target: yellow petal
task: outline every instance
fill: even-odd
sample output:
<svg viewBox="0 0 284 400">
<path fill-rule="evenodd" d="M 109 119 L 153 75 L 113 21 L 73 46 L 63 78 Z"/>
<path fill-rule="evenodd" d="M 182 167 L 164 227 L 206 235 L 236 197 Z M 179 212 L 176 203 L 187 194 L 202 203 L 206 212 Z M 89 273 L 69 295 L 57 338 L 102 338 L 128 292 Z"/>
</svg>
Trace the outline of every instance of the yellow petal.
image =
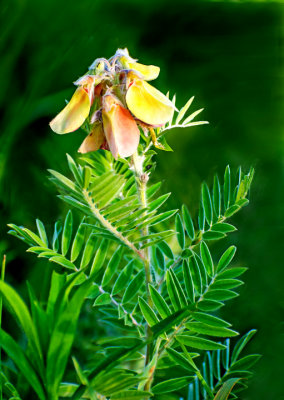
<svg viewBox="0 0 284 400">
<path fill-rule="evenodd" d="M 110 95 L 104 96 L 102 116 L 104 131 L 110 150 L 115 158 L 119 157 L 129 157 L 136 151 L 139 143 L 140 133 L 136 123 L 129 111 L 125 108 Z"/>
<path fill-rule="evenodd" d="M 126 95 L 126 102 L 129 109 L 135 117 L 144 122 L 151 125 L 163 125 L 171 119 L 174 111 L 174 104 L 163 94 L 158 90 L 146 82 L 141 80 L 136 79 L 133 83 L 129 88 Z"/>
<path fill-rule="evenodd" d="M 83 123 L 88 116 L 90 111 L 90 101 L 88 93 L 81 87 L 76 89 L 76 90 L 70 101 L 62 111 L 50 122 L 50 126 L 53 131 L 59 134 L 63 134 L 72 132 L 78 129 Z"/>
<path fill-rule="evenodd" d="M 95 125 L 94 129 L 92 131 L 85 139 L 78 150 L 78 152 L 83 154 L 100 149 L 106 139 L 103 130 L 102 123 Z"/>
<path fill-rule="evenodd" d="M 160 70 L 160 68 L 156 66 L 150 65 L 149 66 L 138 63 L 133 63 L 129 62 L 128 64 L 129 68 L 139 72 L 143 77 L 146 80 L 153 80 L 157 78 L 159 74 Z"/>
</svg>

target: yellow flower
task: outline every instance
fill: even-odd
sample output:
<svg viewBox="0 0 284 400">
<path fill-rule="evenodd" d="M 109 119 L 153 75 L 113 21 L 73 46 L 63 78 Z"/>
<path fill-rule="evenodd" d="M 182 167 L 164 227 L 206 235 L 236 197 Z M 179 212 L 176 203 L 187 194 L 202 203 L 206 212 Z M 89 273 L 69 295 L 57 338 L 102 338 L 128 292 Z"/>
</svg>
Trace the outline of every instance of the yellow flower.
<svg viewBox="0 0 284 400">
<path fill-rule="evenodd" d="M 150 125 L 156 126 L 163 125 L 169 121 L 172 117 L 175 108 L 172 102 L 163 94 L 158 90 L 145 81 L 140 79 L 134 79 L 130 85 L 127 91 L 126 96 L 126 102 L 129 109 L 136 118 Z"/>
<path fill-rule="evenodd" d="M 75 83 L 78 87 L 67 106 L 50 122 L 51 129 L 58 134 L 63 134 L 75 131 L 84 124 L 89 133 L 79 148 L 79 152 L 84 153 L 101 149 L 109 149 L 115 158 L 131 156 L 137 149 L 140 137 L 139 125 L 150 132 L 153 138 L 153 127 L 163 125 L 170 120 L 174 111 L 174 105 L 170 100 L 146 81 L 155 79 L 159 74 L 159 67 L 140 64 L 134 59 L 130 57 L 127 49 L 118 49 L 115 55 L 109 61 L 103 58 L 95 60 L 90 69 L 90 73 L 79 78 Z"/>
<path fill-rule="evenodd" d="M 93 151 L 99 150 L 100 149 L 104 146 L 106 145 L 106 139 L 104 133 L 103 127 L 101 123 L 96 123 L 93 128 L 91 132 L 85 139 L 78 150 L 79 153 L 87 153 Z"/>
<path fill-rule="evenodd" d="M 88 92 L 82 87 L 78 87 L 75 92 L 70 101 L 62 111 L 50 122 L 50 126 L 53 131 L 59 134 L 64 134 L 72 132 L 78 129 L 82 125 L 89 114 L 91 106 L 90 98 Z"/>
<path fill-rule="evenodd" d="M 92 75 L 87 74 L 78 79 L 74 84 L 78 87 L 72 97 L 70 101 L 62 111 L 50 122 L 50 126 L 53 131 L 59 134 L 64 134 L 72 132 L 78 129 L 84 122 L 89 115 L 91 107 L 93 103 L 96 90 L 96 86 L 97 88 L 103 77 Z"/>
</svg>

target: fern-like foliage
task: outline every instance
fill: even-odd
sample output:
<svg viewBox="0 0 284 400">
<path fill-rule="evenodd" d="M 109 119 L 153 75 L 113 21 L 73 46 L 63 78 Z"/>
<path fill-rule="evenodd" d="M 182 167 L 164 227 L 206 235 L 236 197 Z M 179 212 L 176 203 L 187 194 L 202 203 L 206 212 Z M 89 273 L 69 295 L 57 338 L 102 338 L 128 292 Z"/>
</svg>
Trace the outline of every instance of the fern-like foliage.
<svg viewBox="0 0 284 400">
<path fill-rule="evenodd" d="M 39 304 L 30 288 L 31 311 L 8 285 L 1 281 L 0 289 L 20 323 L 29 343 L 27 348 L 21 348 L 10 335 L 1 330 L 2 347 L 14 362 L 16 370 L 21 372 L 41 400 L 64 398 L 130 400 L 154 397 L 158 399 L 165 394 L 189 400 L 237 398 L 239 391 L 245 388 L 252 367 L 259 355 L 239 355 L 255 331 L 251 331 L 240 339 L 230 351 L 231 342 L 238 333 L 229 322 L 221 318 L 220 310 L 226 302 L 238 296 L 238 287 L 244 283 L 239 278 L 247 269 L 235 264 L 236 246 L 223 248 L 223 254 L 217 258 L 212 250 L 211 243 L 224 238 L 237 229 L 227 220 L 249 203 L 248 194 L 254 173 L 252 169 L 245 175 L 240 168 L 234 176 L 227 166 L 222 180 L 215 176 L 212 189 L 204 182 L 201 187 L 200 204 L 197 218 L 193 218 L 185 204 L 178 210 L 165 210 L 166 202 L 170 194 L 157 194 L 162 183 L 148 184 L 149 175 L 154 168 L 152 145 L 168 150 L 163 132 L 172 127 L 185 127 L 206 122 L 192 122 L 201 110 L 185 116 L 192 102 L 193 97 L 163 129 L 157 128 L 148 136 L 141 133 L 144 143 L 130 160 L 114 160 L 108 152 L 102 150 L 85 155 L 77 162 L 67 155 L 70 173 L 67 177 L 56 171 L 50 171 L 50 179 L 59 189 L 59 198 L 78 211 L 81 217 L 80 224 L 75 224 L 71 209 L 67 214 L 63 223 L 57 220 L 50 238 L 43 222 L 36 220 L 37 232 L 14 224 L 9 225 L 11 234 L 24 241 L 28 246 L 27 251 L 51 262 L 54 268 L 49 298 L 46 305 Z M 73 358 L 73 381 L 64 382 L 64 372 L 75 335 L 75 328 L 84 299 L 96 316 L 96 320 L 104 333 L 96 339 L 87 361 Z M 72 309 L 77 307 L 76 300 L 79 306 L 73 320 Z M 6 374 L 0 378 L 5 383 Z M 70 326 L 67 319 L 74 321 Z"/>
</svg>

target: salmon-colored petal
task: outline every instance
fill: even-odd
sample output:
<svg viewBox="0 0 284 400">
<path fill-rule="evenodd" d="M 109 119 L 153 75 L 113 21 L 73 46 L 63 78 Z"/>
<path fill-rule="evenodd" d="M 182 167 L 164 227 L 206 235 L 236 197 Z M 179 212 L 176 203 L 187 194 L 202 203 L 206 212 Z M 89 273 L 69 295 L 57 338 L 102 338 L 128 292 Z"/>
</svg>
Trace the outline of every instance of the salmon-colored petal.
<svg viewBox="0 0 284 400">
<path fill-rule="evenodd" d="M 78 150 L 78 152 L 83 154 L 100 149 L 104 143 L 106 139 L 103 130 L 102 124 L 100 123 L 95 126 L 92 131 L 85 139 Z"/>
<path fill-rule="evenodd" d="M 106 95 L 103 102 L 104 105 L 102 113 L 104 131 L 110 150 L 115 158 L 122 157 L 129 157 L 136 151 L 139 143 L 140 133 L 136 123 L 129 111 L 122 106 L 118 101 L 114 100 L 114 96 Z"/>
<path fill-rule="evenodd" d="M 53 131 L 59 134 L 63 134 L 72 132 L 78 129 L 83 123 L 88 116 L 90 111 L 90 101 L 88 93 L 81 87 L 76 89 L 76 90 L 70 101 L 62 111 L 50 122 L 50 126 Z"/>
<path fill-rule="evenodd" d="M 153 80 L 157 78 L 159 74 L 160 70 L 160 68 L 156 66 L 150 65 L 149 66 L 138 63 L 133 63 L 129 62 L 128 64 L 130 69 L 132 69 L 139 72 L 143 77 L 143 79 L 148 80 Z"/>
<path fill-rule="evenodd" d="M 163 94 L 158 90 L 146 82 L 145 81 L 136 79 L 129 88 L 126 95 L 126 102 L 129 109 L 135 117 L 144 122 L 151 125 L 163 125 L 169 121 L 172 117 L 175 108 L 173 103 Z"/>
</svg>

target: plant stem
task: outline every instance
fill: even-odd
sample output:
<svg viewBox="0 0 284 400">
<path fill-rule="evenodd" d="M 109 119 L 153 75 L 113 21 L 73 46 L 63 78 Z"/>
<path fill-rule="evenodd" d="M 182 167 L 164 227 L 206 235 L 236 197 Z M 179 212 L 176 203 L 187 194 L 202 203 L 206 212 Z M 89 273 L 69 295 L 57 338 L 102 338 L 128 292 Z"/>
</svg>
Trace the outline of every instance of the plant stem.
<svg viewBox="0 0 284 400">
<path fill-rule="evenodd" d="M 5 277 L 6 259 L 6 255 L 4 255 L 3 258 L 1 271 L 1 275 L 0 280 L 3 281 L 4 281 Z M 0 330 L 2 326 L 2 306 L 3 298 L 1 293 L 0 296 Z M 0 400 L 2 400 L 3 396 L 2 389 L 2 384 L 0 384 Z M 0 370 L 2 370 L 2 366 L 1 351 L 1 345 L 0 347 Z"/>
<path fill-rule="evenodd" d="M 136 179 L 138 195 L 142 207 L 145 208 L 147 207 L 147 191 L 146 193 L 148 178 L 149 180 L 148 174 L 143 172 L 143 166 L 144 156 L 139 156 L 137 152 L 135 152 L 132 157 L 132 163 Z M 146 247 L 143 251 L 143 257 L 144 255 L 143 263 L 144 261 L 145 279 L 146 287 L 147 301 L 150 307 L 152 306 L 152 302 L 149 291 L 149 285 L 152 280 L 151 275 L 150 258 L 149 247 Z M 148 343 L 146 350 L 145 367 L 149 364 L 151 357 L 151 351 L 152 345 Z M 149 378 L 146 383 L 144 388 L 146 391 L 150 389 L 153 378 L 154 369 L 150 374 Z M 152 333 L 149 325 L 147 323 L 146 332 L 146 336 L 148 340 L 151 337 Z M 141 229 L 142 238 L 148 235 L 148 227 L 146 226 Z"/>
<path fill-rule="evenodd" d="M 145 208 L 147 207 L 147 194 L 146 196 L 147 183 L 149 178 L 147 174 L 143 172 L 143 166 L 144 156 L 139 156 L 136 151 L 132 157 L 132 163 L 136 179 L 138 195 L 142 207 Z M 149 292 L 149 288 L 148 286 L 151 281 L 150 259 L 149 248 L 147 247 L 143 250 L 145 275 L 146 283 L 147 299 L 149 306 L 151 302 Z M 142 238 L 148 235 L 148 227 L 146 226 L 141 229 Z"/>
</svg>

